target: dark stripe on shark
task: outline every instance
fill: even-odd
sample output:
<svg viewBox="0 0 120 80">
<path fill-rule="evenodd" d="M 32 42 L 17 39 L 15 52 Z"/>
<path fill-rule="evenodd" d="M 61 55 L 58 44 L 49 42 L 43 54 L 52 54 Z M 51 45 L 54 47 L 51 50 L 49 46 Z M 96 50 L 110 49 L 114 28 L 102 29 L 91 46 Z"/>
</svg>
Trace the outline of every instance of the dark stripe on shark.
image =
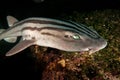
<svg viewBox="0 0 120 80">
<path fill-rule="evenodd" d="M 38 29 L 36 28 L 27 27 L 22 30 L 32 30 L 30 31 L 38 30 L 39 32 L 44 29 L 49 29 L 56 30 L 60 32 L 64 31 L 63 30 L 63 29 L 56 28 L 52 28 L 48 27 Z M 61 37 L 59 36 L 54 33 L 45 32 L 41 32 L 42 35 L 46 35 L 51 36 L 58 38 Z M 64 39 L 64 41 L 74 42 L 74 39 L 72 40 L 62 38 L 60 39 Z M 34 40 L 34 36 L 32 39 Z M 63 36 L 65 36 L 64 34 Z"/>
<path fill-rule="evenodd" d="M 43 35 L 55 36 L 53 37 L 59 38 L 59 36 L 57 36 L 57 35 L 45 32 L 40 33 Z M 62 40 L 69 42 L 67 41 L 71 42 L 74 42 L 74 38 L 73 40 L 69 39 L 60 38 L 62 39 L 64 39 Z M 63 36 L 64 36 L 64 35 L 63 34 Z"/>
<path fill-rule="evenodd" d="M 40 31 L 44 29 L 49 29 L 56 30 L 61 32 L 63 30 L 74 32 L 80 34 L 81 35 L 81 33 L 80 32 L 81 32 L 84 33 L 84 32 L 81 31 L 79 32 L 76 31 L 73 29 L 71 29 L 67 30 L 69 29 L 65 29 L 59 28 L 51 27 L 47 26 L 49 27 L 44 27 L 40 28 L 36 27 L 26 27 L 21 30 L 29 30 L 33 31 L 36 30 Z"/>
<path fill-rule="evenodd" d="M 25 20 L 25 21 L 17 25 L 20 25 L 26 23 L 52 24 L 52 25 L 56 25 L 56 26 L 58 25 L 61 26 L 61 29 L 63 25 L 63 28 L 65 27 L 65 28 L 68 28 L 72 30 L 74 30 L 77 31 L 77 33 L 83 33 L 91 37 L 91 38 L 99 38 L 99 36 L 96 33 L 89 29 L 88 28 L 86 29 L 86 27 L 85 28 L 82 28 L 83 26 L 80 25 L 79 26 L 74 23 L 71 22 L 64 22 L 62 21 L 63 23 L 59 23 L 54 21 L 46 21 L 46 20 Z M 71 25 L 67 25 L 67 24 L 71 24 Z M 72 26 L 73 24 L 74 26 Z M 49 26 L 49 25 L 48 25 Z M 88 29 L 88 30 L 87 29 Z M 90 31 L 89 30 L 90 30 Z"/>
<path fill-rule="evenodd" d="M 76 27 L 77 25 L 77 27 L 80 31 L 80 27 L 82 31 L 83 30 L 89 33 L 90 34 L 92 34 L 92 36 L 97 37 L 99 37 L 99 34 L 91 29 L 85 25 L 84 24 L 80 24 L 73 22 L 70 23 L 74 24 Z M 86 34 L 87 34 L 87 33 L 86 32 Z"/>
<path fill-rule="evenodd" d="M 29 30 L 34 31 L 35 30 L 40 31 L 44 29 L 46 29 L 51 30 L 49 29 L 60 31 L 60 32 L 64 30 L 69 31 L 75 32 L 76 31 L 65 29 L 60 28 L 48 27 L 44 27 L 40 28 L 36 27 L 26 27 L 22 29 L 22 31 L 25 30 Z"/>
</svg>

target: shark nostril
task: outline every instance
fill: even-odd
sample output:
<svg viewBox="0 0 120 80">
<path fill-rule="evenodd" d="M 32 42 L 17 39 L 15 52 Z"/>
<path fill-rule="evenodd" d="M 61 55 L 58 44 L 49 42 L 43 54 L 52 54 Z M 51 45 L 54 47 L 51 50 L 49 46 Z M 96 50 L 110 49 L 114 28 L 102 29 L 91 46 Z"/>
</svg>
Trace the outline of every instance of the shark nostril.
<svg viewBox="0 0 120 80">
<path fill-rule="evenodd" d="M 91 51 L 93 49 L 91 48 L 90 47 L 88 51 Z"/>
<path fill-rule="evenodd" d="M 96 47 L 94 48 L 89 48 L 89 54 L 95 53 L 95 52 L 100 50 L 101 49 Z"/>
</svg>

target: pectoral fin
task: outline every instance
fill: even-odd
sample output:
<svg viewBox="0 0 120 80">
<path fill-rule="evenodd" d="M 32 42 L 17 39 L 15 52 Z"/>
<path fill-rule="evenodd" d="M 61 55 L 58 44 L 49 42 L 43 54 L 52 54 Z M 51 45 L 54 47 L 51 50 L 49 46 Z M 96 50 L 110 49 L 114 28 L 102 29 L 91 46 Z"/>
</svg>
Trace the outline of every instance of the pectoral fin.
<svg viewBox="0 0 120 80">
<path fill-rule="evenodd" d="M 22 41 L 19 43 L 9 51 L 6 53 L 6 56 L 11 56 L 15 54 L 16 54 L 21 51 L 34 44 L 35 40 L 26 40 Z"/>
</svg>

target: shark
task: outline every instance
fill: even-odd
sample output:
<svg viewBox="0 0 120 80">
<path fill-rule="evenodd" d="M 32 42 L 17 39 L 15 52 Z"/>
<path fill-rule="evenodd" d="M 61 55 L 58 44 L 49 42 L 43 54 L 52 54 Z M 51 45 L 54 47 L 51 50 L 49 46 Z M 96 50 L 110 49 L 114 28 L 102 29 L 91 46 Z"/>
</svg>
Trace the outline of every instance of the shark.
<svg viewBox="0 0 120 80">
<path fill-rule="evenodd" d="M 0 40 L 2 40 L 2 39 L 8 42 L 12 43 L 16 42 L 17 38 L 17 37 L 21 36 L 21 40 L 11 49 L 4 55 L 6 56 L 10 56 L 14 55 L 27 48 L 33 45 L 43 46 L 45 47 L 49 47 L 64 51 L 71 52 L 80 52 L 89 51 L 90 54 L 100 50 L 106 47 L 107 43 L 107 41 L 102 37 L 93 29 L 85 25 L 79 23 L 73 22 L 75 21 L 63 20 L 55 19 L 51 18 L 37 17 L 32 17 L 24 19 L 20 21 L 14 17 L 8 15 L 7 18 L 7 20 L 9 27 L 8 29 L 0 29 Z"/>
</svg>

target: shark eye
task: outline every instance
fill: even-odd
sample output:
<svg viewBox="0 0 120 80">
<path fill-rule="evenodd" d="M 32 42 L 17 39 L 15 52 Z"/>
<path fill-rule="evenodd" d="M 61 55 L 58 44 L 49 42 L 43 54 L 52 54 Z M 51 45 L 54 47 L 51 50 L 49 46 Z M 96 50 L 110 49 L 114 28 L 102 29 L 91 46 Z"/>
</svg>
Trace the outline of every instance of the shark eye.
<svg viewBox="0 0 120 80">
<path fill-rule="evenodd" d="M 80 38 L 80 36 L 78 35 L 73 35 L 72 38 L 76 40 L 79 40 Z"/>
<path fill-rule="evenodd" d="M 65 36 L 66 39 L 75 40 L 80 40 L 81 38 L 81 37 L 78 33 L 72 32 L 65 32 L 64 38 Z"/>
<path fill-rule="evenodd" d="M 67 38 L 71 38 L 75 40 L 79 40 L 80 38 L 80 36 L 78 35 L 66 35 L 63 37 Z"/>
</svg>

